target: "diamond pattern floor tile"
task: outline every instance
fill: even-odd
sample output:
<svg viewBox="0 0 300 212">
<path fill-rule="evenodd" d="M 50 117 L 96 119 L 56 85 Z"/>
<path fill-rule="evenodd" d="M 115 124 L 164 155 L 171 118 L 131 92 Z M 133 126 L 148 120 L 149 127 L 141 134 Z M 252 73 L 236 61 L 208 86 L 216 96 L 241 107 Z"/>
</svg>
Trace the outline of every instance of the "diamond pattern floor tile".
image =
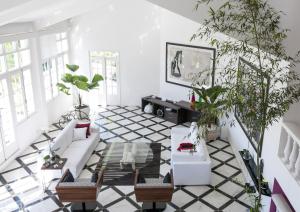
<svg viewBox="0 0 300 212">
<path fill-rule="evenodd" d="M 214 170 L 220 174 L 222 174 L 224 176 L 229 177 L 238 172 L 238 170 L 226 165 L 222 165 L 222 166 Z"/>
<path fill-rule="evenodd" d="M 250 210 L 237 202 L 234 202 L 232 203 L 222 211 L 226 212 L 247 212 Z"/>
<path fill-rule="evenodd" d="M 176 206 L 181 207 L 182 207 L 187 204 L 194 199 L 194 198 L 189 195 L 185 192 L 181 190 L 176 191 L 173 195 L 172 200 L 172 204 L 173 202 Z"/>
<path fill-rule="evenodd" d="M 168 204 L 165 212 L 182 211 L 191 212 L 195 211 L 208 212 L 221 207 L 223 211 L 243 211 L 247 210 L 244 204 L 250 204 L 250 198 L 245 194 L 241 195 L 237 200 L 229 198 L 231 196 L 240 195 L 242 188 L 239 184 L 243 185 L 245 181 L 231 148 L 228 142 L 216 140 L 216 141 L 208 142 L 207 146 L 212 158 L 213 167 L 212 182 L 210 186 L 193 186 L 175 187 L 175 192 L 173 196 L 172 202 Z M 99 107 L 98 111 L 92 113 L 96 121 L 94 123 L 100 133 L 101 142 L 97 146 L 94 153 L 89 159 L 84 169 L 80 174 L 79 178 L 91 178 L 101 154 L 103 150 L 109 142 L 158 142 L 162 144 L 160 175 L 164 176 L 171 170 L 170 161 L 170 148 L 171 144 L 170 137 L 170 130 L 175 124 L 142 112 L 139 107 L 131 107 L 110 106 L 106 107 Z M 44 193 L 40 184 L 39 177 L 39 168 L 36 160 L 38 156 L 36 147 L 41 150 L 48 147 L 48 137 L 42 135 L 25 151 L 19 159 L 21 163 L 15 161 L 0 173 L 0 211 L 7 211 L 16 210 L 19 208 L 18 204 L 22 203 L 25 207 L 25 211 L 60 211 L 70 209 L 70 203 L 60 203 L 57 196 L 54 192 L 58 181 L 51 183 L 48 193 Z M 98 203 L 105 208 L 100 207 L 97 211 L 139 211 L 142 204 L 136 202 L 133 186 L 102 186 L 101 191 L 98 197 Z M 56 125 L 51 125 L 51 130 L 50 137 L 56 137 L 58 132 Z M 190 123 L 185 123 L 182 126 L 190 127 Z M 227 193 L 228 197 L 220 192 Z M 226 179 L 230 175 L 232 179 Z M 65 205 L 66 209 L 61 207 Z M 6 189 L 9 188 L 11 192 Z M 14 199 L 11 197 L 18 197 Z"/>
<path fill-rule="evenodd" d="M 112 212 L 128 211 L 135 211 L 137 208 L 132 205 L 131 203 L 126 200 L 121 200 L 123 201 L 118 202 L 113 205 L 109 207 L 108 208 L 109 211 Z"/>
<path fill-rule="evenodd" d="M 217 191 L 213 191 L 204 197 L 202 199 L 212 205 L 216 207 L 217 208 L 219 208 L 229 201 L 230 199 L 219 192 Z"/>
<path fill-rule="evenodd" d="M 105 190 L 100 192 L 98 196 L 97 201 L 100 202 L 101 205 L 105 206 L 121 197 L 117 192 L 110 188 L 109 188 Z"/>
<path fill-rule="evenodd" d="M 196 202 L 184 210 L 187 212 L 213 212 L 214 210 L 203 203 L 199 201 Z"/>
<path fill-rule="evenodd" d="M 244 190 L 244 188 L 239 185 L 236 184 L 232 182 L 228 181 L 217 189 L 221 190 L 226 193 L 232 196 L 233 197 L 234 197 L 238 194 Z"/>
<path fill-rule="evenodd" d="M 211 190 L 211 188 L 207 186 L 186 186 L 184 189 L 192 193 L 197 196 L 200 196 L 206 192 L 210 190 Z"/>
</svg>

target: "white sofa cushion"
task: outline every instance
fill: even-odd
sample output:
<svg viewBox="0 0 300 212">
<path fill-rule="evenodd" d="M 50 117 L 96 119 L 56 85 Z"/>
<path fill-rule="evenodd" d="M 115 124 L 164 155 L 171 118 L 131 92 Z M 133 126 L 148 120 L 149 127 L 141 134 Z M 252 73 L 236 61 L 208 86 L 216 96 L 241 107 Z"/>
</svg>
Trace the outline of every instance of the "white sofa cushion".
<svg viewBox="0 0 300 212">
<path fill-rule="evenodd" d="M 196 142 L 196 152 L 192 154 L 189 152 L 182 151 L 178 151 L 177 148 L 179 147 L 180 143 L 190 141 L 187 139 L 187 135 L 189 132 L 188 128 L 184 127 L 173 127 L 171 131 L 171 138 L 172 142 L 171 143 L 171 149 L 172 159 L 175 161 L 191 161 L 189 162 L 196 161 L 205 161 L 207 157 L 206 156 L 205 151 L 203 151 L 203 142 Z"/>
<path fill-rule="evenodd" d="M 172 139 L 171 148 L 172 159 L 175 161 L 182 161 L 180 162 L 186 161 L 190 162 L 195 161 L 204 161 L 206 160 L 206 156 L 203 150 L 203 147 L 201 142 L 197 144 L 196 148 L 196 152 L 192 153 L 184 151 L 178 151 L 177 149 L 182 141 L 178 140 L 177 141 Z M 176 135 L 176 134 L 174 135 L 175 137 Z M 173 136 L 173 134 L 171 135 Z M 183 142 L 185 142 L 184 140 Z"/>
<path fill-rule="evenodd" d="M 89 137 L 84 140 L 73 141 L 68 147 L 61 157 L 66 158 L 67 158 L 67 161 L 64 167 L 64 171 L 65 170 L 69 168 L 74 177 L 78 177 L 81 171 L 99 142 L 99 134 L 97 133 L 92 133 Z"/>
<path fill-rule="evenodd" d="M 62 156 L 62 155 L 67 148 L 72 142 L 73 138 L 73 130 L 77 122 L 76 120 L 71 120 L 66 126 L 59 134 L 54 140 L 54 142 L 52 146 L 52 150 L 54 150 L 59 149 L 55 152 L 60 156 Z"/>
<path fill-rule="evenodd" d="M 198 126 L 196 122 L 192 122 L 190 127 L 189 130 L 189 138 L 192 144 L 193 142 L 193 144 L 197 143 L 199 130 L 198 131 Z"/>
<path fill-rule="evenodd" d="M 82 128 L 74 128 L 73 131 L 73 141 L 84 140 L 85 140 L 87 136 L 87 132 L 88 128 L 86 127 Z"/>
</svg>

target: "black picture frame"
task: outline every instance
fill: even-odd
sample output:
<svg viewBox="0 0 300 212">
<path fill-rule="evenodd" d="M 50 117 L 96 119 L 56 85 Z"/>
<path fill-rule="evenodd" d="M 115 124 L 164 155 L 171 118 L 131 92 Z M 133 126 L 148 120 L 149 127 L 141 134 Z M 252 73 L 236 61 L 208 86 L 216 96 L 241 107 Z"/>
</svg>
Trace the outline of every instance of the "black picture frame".
<svg viewBox="0 0 300 212">
<path fill-rule="evenodd" d="M 183 50 L 178 51 L 176 51 L 176 54 L 181 51 L 181 55 L 184 55 L 184 50 L 189 51 L 194 49 L 195 53 L 197 50 L 200 54 L 202 52 L 198 50 L 203 50 L 203 54 L 206 53 L 206 58 L 208 52 L 210 55 L 209 63 L 211 72 L 210 75 L 211 77 L 210 82 L 211 82 L 209 86 L 213 87 L 214 86 L 215 76 L 215 69 L 216 53 L 216 49 L 214 48 L 199 46 L 190 45 L 175 43 L 170 42 L 166 42 L 166 50 L 165 79 L 166 83 L 170 83 L 175 85 L 184 86 L 182 87 L 192 88 L 192 82 L 188 82 L 184 83 L 185 82 L 180 83 L 180 79 L 176 80 L 172 79 L 168 76 L 173 74 L 173 78 L 175 73 L 170 73 L 172 68 L 171 67 L 175 63 L 170 63 L 171 58 L 170 48 L 172 47 L 177 48 Z M 177 69 L 179 69 L 178 66 L 177 64 Z M 176 57 L 172 59 L 174 59 L 177 57 L 175 56 Z"/>
<path fill-rule="evenodd" d="M 257 74 L 260 70 L 253 64 L 241 57 L 239 57 L 238 66 L 237 80 L 236 83 L 237 89 L 240 93 L 240 95 L 242 95 L 247 98 L 252 98 L 251 102 L 255 102 L 257 101 L 252 101 L 254 100 L 252 99 L 257 97 L 257 90 L 255 90 L 258 81 L 256 72 Z M 234 111 L 234 115 L 236 119 L 246 136 L 253 148 L 260 156 L 262 152 L 257 152 L 258 148 L 257 147 L 258 141 L 260 134 L 259 130 L 252 128 L 251 125 L 253 126 L 257 126 L 255 123 L 255 119 L 251 118 L 248 117 L 247 122 L 251 124 L 246 124 L 244 120 L 247 119 L 243 116 L 244 112 L 245 111 L 250 109 L 248 108 L 255 108 L 256 105 L 252 105 L 252 106 L 245 103 L 245 105 L 241 105 L 240 109 L 239 109 L 236 104 Z M 243 83 L 243 80 L 246 80 L 251 81 L 251 86 L 249 86 L 249 83 Z M 243 86 L 243 85 L 247 85 L 248 86 Z M 267 80 L 269 79 L 264 79 Z"/>
</svg>

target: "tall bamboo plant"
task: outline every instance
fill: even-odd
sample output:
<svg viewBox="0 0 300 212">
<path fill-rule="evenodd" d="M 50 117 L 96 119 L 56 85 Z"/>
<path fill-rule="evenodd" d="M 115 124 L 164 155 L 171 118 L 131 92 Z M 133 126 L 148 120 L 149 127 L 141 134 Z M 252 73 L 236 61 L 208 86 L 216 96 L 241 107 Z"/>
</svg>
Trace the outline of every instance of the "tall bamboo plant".
<svg viewBox="0 0 300 212">
<path fill-rule="evenodd" d="M 245 102 L 252 101 L 240 94 L 236 82 L 238 71 L 237 65 L 239 56 L 251 62 L 257 66 L 255 76 L 257 88 L 255 92 L 256 98 L 254 103 L 249 105 L 255 105 L 254 110 L 250 110 L 243 114 L 249 120 L 254 120 L 259 131 L 259 137 L 257 143 L 257 153 L 256 157 L 258 182 L 258 195 L 256 196 L 252 211 L 261 211 L 262 188 L 261 169 L 259 168 L 261 164 L 261 152 L 263 147 L 265 131 L 273 124 L 281 119 L 288 110 L 291 104 L 299 101 L 300 93 L 299 76 L 295 71 L 295 66 L 298 61 L 298 54 L 294 56 L 289 56 L 282 42 L 287 38 L 288 30 L 279 28 L 282 12 L 277 11 L 265 0 L 227 0 L 220 7 L 214 8 L 210 7 L 208 17 L 200 28 L 198 32 L 193 35 L 191 39 L 207 39 L 211 45 L 217 48 L 217 66 L 223 80 L 222 86 L 228 90 L 225 95 L 227 111 L 232 111 L 235 106 L 242 107 Z M 211 3 L 218 0 L 198 0 L 196 6 L 196 10 L 203 4 L 211 5 Z M 222 33 L 229 36 L 221 38 L 218 33 Z M 252 87 L 253 82 L 248 82 L 252 84 L 248 87 Z"/>
</svg>

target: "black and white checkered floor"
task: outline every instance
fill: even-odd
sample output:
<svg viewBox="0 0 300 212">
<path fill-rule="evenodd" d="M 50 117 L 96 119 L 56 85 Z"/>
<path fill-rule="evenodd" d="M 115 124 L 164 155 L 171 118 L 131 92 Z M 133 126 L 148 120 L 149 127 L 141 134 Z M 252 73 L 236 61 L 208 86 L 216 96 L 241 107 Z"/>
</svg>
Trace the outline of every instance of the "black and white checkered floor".
<svg viewBox="0 0 300 212">
<path fill-rule="evenodd" d="M 237 212 L 247 211 L 250 203 L 248 196 L 244 191 L 242 185 L 244 181 L 242 174 L 237 161 L 229 143 L 221 140 L 206 143 L 213 162 L 213 167 L 212 184 L 208 186 L 192 186 L 176 187 L 173 196 L 172 202 L 168 204 L 166 211 L 175 211 L 198 212 L 220 211 Z M 48 146 L 48 140 L 55 137 L 59 133 L 60 129 L 57 124 L 53 124 L 50 131 L 47 136 L 43 135 L 29 147 L 0 174 L 0 211 L 69 211 L 70 203 L 60 203 L 54 189 L 55 183 L 50 186 L 51 191 L 43 192 L 38 174 L 40 167 L 37 167 L 37 157 L 39 157 L 39 152 Z M 105 108 L 100 107 L 95 118 L 97 126 L 100 126 L 101 140 L 82 172 L 79 178 L 85 178 L 90 177 L 96 165 L 107 142 L 122 142 L 134 140 L 143 137 L 153 142 L 158 142 L 162 144 L 160 173 L 163 177 L 170 169 L 170 130 L 174 124 L 148 114 L 144 114 L 139 107 L 129 107 L 109 106 Z M 134 191 L 132 186 L 103 186 L 98 197 L 98 207 L 97 211 L 104 211 L 117 212 L 122 211 L 126 212 L 139 211 L 142 205 L 136 202 Z M 188 122 L 184 125 L 188 126 Z"/>
</svg>

